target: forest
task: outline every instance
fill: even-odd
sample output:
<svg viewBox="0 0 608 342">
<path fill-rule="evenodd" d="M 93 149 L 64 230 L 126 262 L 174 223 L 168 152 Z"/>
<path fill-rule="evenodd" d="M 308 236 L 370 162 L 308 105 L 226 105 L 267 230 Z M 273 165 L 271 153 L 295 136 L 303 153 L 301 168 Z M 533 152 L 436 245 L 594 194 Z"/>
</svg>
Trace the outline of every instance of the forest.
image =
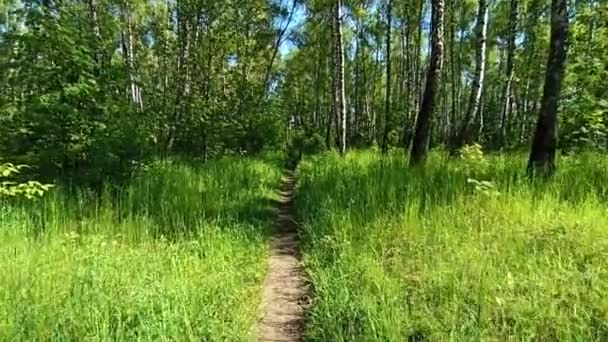
<svg viewBox="0 0 608 342">
<path fill-rule="evenodd" d="M 608 341 L 608 86 L 608 1 L 597 0 L 0 0 L 0 341 L 445 341 Z"/>
</svg>

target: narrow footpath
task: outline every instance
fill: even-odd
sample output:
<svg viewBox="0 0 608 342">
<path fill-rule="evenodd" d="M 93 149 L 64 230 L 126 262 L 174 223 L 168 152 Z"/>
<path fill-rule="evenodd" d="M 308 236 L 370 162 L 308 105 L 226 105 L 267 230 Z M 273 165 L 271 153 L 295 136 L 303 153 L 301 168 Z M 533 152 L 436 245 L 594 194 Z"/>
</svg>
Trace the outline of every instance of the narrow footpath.
<svg viewBox="0 0 608 342">
<path fill-rule="evenodd" d="M 269 266 L 263 289 L 262 308 L 263 316 L 259 326 L 259 341 L 268 342 L 273 341 L 301 341 L 302 335 L 306 297 L 306 284 L 302 267 L 299 258 L 299 243 L 296 224 L 292 215 L 295 180 L 294 171 L 288 171 L 281 190 L 281 198 L 278 205 L 278 215 L 274 235 L 271 242 L 271 255 L 269 261 Z"/>
</svg>

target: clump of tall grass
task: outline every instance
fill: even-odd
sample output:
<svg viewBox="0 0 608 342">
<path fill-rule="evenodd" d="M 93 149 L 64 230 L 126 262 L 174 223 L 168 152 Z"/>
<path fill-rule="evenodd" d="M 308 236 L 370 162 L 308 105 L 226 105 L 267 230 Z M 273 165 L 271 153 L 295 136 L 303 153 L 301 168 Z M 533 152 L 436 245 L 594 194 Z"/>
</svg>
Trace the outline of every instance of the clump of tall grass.
<svg viewBox="0 0 608 342">
<path fill-rule="evenodd" d="M 432 153 L 425 168 L 408 169 L 405 156 L 398 152 L 384 157 L 374 152 L 351 152 L 345 158 L 332 153 L 306 159 L 301 165 L 297 194 L 298 218 L 301 222 L 305 265 L 312 283 L 314 304 L 308 316 L 307 339 L 314 341 L 492 340 L 608 340 L 608 198 L 608 156 L 592 153 L 561 158 L 558 173 L 551 182 L 533 182 L 526 178 L 524 155 L 481 156 L 473 150 L 459 159 L 451 159 L 444 153 Z"/>
<path fill-rule="evenodd" d="M 198 340 L 237 341 L 253 339 L 253 327 L 258 315 L 259 292 L 265 271 L 268 232 L 273 218 L 269 206 L 281 179 L 283 156 L 269 155 L 262 159 L 228 158 L 201 165 L 172 161 L 158 162 L 141 171 L 129 185 L 113 188 L 109 186 L 101 195 L 82 190 L 69 192 L 57 188 L 39 201 L 4 202 L 0 214 L 0 340 L 66 340 L 73 339 L 120 340 Z"/>
</svg>

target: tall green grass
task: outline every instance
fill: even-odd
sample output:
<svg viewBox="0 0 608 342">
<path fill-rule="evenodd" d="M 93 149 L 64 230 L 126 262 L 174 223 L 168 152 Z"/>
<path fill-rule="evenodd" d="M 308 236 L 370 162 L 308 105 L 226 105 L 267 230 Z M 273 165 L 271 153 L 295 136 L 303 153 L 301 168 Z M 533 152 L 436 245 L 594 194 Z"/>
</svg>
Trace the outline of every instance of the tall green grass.
<svg viewBox="0 0 608 342">
<path fill-rule="evenodd" d="M 3 203 L 0 212 L 0 341 L 51 340 L 191 340 L 238 341 L 254 339 L 253 327 L 258 315 L 261 283 L 264 275 L 268 233 L 272 223 L 271 201 L 280 182 L 283 157 L 270 155 L 263 159 L 225 159 L 203 165 L 190 165 L 178 162 L 160 162 L 146 168 L 127 186 L 106 189 L 101 196 L 84 191 L 68 192 L 57 189 L 38 202 Z"/>
<path fill-rule="evenodd" d="M 332 153 L 308 158 L 301 164 L 297 194 L 298 218 L 302 225 L 304 263 L 312 283 L 314 303 L 308 315 L 306 338 L 311 341 L 531 340 L 554 341 L 606 341 L 608 335 L 608 155 L 588 154 L 561 158 L 558 175 L 550 182 L 530 182 L 525 175 L 524 155 L 505 155 L 456 161 L 441 153 L 433 153 L 425 169 L 409 169 L 404 154 L 396 153 L 383 158 L 377 152 L 353 152 L 342 158 Z"/>
</svg>

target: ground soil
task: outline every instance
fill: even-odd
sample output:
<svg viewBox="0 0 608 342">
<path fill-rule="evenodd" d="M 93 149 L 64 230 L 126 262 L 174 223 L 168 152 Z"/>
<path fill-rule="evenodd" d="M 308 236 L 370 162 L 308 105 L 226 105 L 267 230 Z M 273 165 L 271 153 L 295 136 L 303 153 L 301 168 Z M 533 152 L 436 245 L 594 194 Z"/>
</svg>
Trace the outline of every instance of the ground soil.
<svg viewBox="0 0 608 342">
<path fill-rule="evenodd" d="M 281 191 L 281 200 L 277 203 L 278 211 L 274 233 L 271 243 L 271 255 L 269 261 L 268 270 L 263 290 L 262 307 L 263 316 L 259 325 L 259 341 L 300 341 L 302 337 L 305 307 L 307 302 L 306 297 L 306 284 L 302 267 L 300 263 L 298 234 L 297 227 L 292 215 L 295 181 L 294 173 L 290 170 L 286 175 Z"/>
</svg>

